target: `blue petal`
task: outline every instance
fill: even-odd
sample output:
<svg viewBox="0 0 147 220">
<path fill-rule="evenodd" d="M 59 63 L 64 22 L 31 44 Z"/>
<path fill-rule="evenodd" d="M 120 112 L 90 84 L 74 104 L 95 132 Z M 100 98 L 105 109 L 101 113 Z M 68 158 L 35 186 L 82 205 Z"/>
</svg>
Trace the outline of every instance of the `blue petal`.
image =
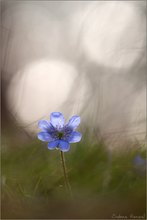
<svg viewBox="0 0 147 220">
<path fill-rule="evenodd" d="M 145 164 L 145 160 L 141 158 L 143 157 L 139 156 L 141 155 L 137 155 L 134 159 L 134 163 L 137 165 L 144 165 Z"/>
<path fill-rule="evenodd" d="M 53 140 L 50 134 L 46 132 L 39 132 L 41 133 L 37 133 L 39 134 L 37 135 L 39 140 L 43 141 L 48 142 Z"/>
<path fill-rule="evenodd" d="M 70 136 L 66 138 L 69 143 L 75 143 L 80 141 L 82 137 L 82 134 L 79 132 L 72 132 L 71 135 L 68 135 Z"/>
<path fill-rule="evenodd" d="M 67 127 L 69 127 L 73 129 L 73 130 L 77 130 L 75 129 L 79 126 L 80 122 L 80 117 L 78 116 L 73 116 L 69 121 L 67 125 Z"/>
<path fill-rule="evenodd" d="M 61 151 L 65 152 L 69 151 L 70 147 L 69 143 L 68 142 L 63 140 L 59 140 L 59 147 Z"/>
<path fill-rule="evenodd" d="M 63 128 L 64 124 L 64 118 L 62 114 L 63 113 L 58 112 L 55 112 L 51 113 L 50 117 L 50 121 L 53 126 L 58 129 Z"/>
<path fill-rule="evenodd" d="M 51 129 L 51 124 L 46 120 L 42 120 L 38 122 L 38 127 L 44 131 L 47 131 Z"/>
<path fill-rule="evenodd" d="M 53 149 L 54 149 L 58 146 L 59 142 L 59 140 L 54 140 L 56 141 L 49 142 L 48 145 L 48 149 L 52 150 Z"/>
</svg>

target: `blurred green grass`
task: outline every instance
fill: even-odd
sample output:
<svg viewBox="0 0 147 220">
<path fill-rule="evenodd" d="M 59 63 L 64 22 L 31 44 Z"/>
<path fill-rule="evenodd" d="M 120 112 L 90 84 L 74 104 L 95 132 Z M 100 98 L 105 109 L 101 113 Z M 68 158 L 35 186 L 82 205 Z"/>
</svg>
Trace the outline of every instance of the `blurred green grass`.
<svg viewBox="0 0 147 220">
<path fill-rule="evenodd" d="M 135 215 L 144 215 L 146 211 L 146 173 L 136 169 L 133 163 L 134 157 L 139 154 L 144 158 L 146 157 L 146 150 L 143 145 L 125 146 L 115 152 L 108 149 L 103 141 L 97 141 L 93 142 L 86 137 L 79 143 L 71 145 L 71 150 L 65 154 L 67 168 L 69 179 L 73 193 L 73 200 L 70 199 L 66 190 L 64 182 L 62 167 L 59 150 L 49 151 L 46 143 L 35 140 L 18 148 L 2 148 L 1 158 L 2 194 L 1 192 L 2 202 L 2 219 L 17 218 L 81 218 L 111 218 L 113 213 L 118 213 L 129 216 L 132 212 Z"/>
</svg>

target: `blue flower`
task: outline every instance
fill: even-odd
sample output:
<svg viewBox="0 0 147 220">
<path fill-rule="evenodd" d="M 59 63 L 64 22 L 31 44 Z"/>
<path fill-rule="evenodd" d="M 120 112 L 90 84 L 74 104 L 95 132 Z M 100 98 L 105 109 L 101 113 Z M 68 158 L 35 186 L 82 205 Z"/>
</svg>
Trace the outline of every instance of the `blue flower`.
<svg viewBox="0 0 147 220">
<path fill-rule="evenodd" d="M 81 141 L 82 135 L 81 133 L 76 131 L 76 130 L 80 123 L 80 117 L 78 116 L 73 116 L 65 126 L 64 123 L 64 116 L 59 112 L 52 112 L 50 116 L 50 122 L 46 120 L 43 120 L 39 121 L 38 125 L 42 132 L 38 133 L 38 139 L 42 141 L 48 142 L 48 149 L 52 150 L 56 148 L 58 148 L 62 151 L 65 152 L 69 151 L 70 147 L 70 143 L 73 143 Z"/>
<path fill-rule="evenodd" d="M 134 160 L 134 164 L 137 166 L 141 166 L 145 165 L 146 161 L 147 160 L 143 159 L 140 155 L 136 155 L 138 156 L 135 156 Z"/>
<path fill-rule="evenodd" d="M 134 160 L 133 160 L 135 168 L 139 171 L 143 173 L 144 172 L 146 171 L 146 159 L 143 159 L 140 155 L 136 155 L 138 156 L 135 156 Z"/>
</svg>

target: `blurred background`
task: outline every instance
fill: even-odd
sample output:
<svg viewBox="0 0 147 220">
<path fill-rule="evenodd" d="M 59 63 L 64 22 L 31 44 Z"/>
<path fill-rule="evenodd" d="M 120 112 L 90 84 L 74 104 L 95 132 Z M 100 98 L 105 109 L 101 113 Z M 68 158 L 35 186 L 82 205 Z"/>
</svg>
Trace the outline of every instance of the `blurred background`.
<svg viewBox="0 0 147 220">
<path fill-rule="evenodd" d="M 1 137 L 2 173 L 1 177 L 2 195 L 2 218 L 101 218 L 110 218 L 114 215 L 128 216 L 132 215 L 141 216 L 145 215 L 146 155 L 146 17 L 146 1 L 13 1 L 1 0 L 1 80 L 2 89 L 1 98 Z M 46 144 L 40 142 L 37 138 L 38 128 L 37 124 L 39 119 L 49 119 L 50 112 L 61 111 L 67 120 L 73 115 L 80 115 L 82 121 L 78 130 L 84 134 L 81 142 L 72 146 L 70 152 L 66 153 L 66 157 L 69 177 L 74 196 L 72 202 L 66 194 L 59 151 L 48 151 Z"/>
</svg>

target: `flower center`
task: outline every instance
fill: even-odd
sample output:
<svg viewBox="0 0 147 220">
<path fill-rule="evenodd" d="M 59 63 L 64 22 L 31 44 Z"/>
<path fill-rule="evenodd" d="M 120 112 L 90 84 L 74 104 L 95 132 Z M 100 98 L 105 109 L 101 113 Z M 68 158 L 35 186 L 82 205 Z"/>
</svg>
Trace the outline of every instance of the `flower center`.
<svg viewBox="0 0 147 220">
<path fill-rule="evenodd" d="M 63 132 L 59 132 L 58 134 L 58 138 L 61 139 L 63 138 L 64 134 Z"/>
</svg>

